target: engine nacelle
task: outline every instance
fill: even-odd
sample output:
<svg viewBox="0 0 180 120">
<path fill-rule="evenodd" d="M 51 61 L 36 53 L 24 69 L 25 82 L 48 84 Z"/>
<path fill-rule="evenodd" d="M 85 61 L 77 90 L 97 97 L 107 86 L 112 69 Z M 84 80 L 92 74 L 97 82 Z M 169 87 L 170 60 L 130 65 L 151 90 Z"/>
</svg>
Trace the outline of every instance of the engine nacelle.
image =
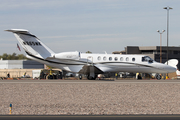
<svg viewBox="0 0 180 120">
<path fill-rule="evenodd" d="M 80 58 L 80 52 L 76 52 L 78 51 L 74 52 L 65 52 L 59 53 L 54 55 L 55 58 L 60 59 L 72 59 L 79 60 Z"/>
</svg>

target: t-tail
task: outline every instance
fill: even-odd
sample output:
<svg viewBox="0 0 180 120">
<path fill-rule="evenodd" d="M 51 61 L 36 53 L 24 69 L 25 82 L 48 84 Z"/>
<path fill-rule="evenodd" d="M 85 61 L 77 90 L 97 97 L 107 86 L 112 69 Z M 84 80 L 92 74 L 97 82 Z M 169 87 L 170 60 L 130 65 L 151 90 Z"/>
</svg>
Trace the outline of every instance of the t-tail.
<svg viewBox="0 0 180 120">
<path fill-rule="evenodd" d="M 28 55 L 32 57 L 37 57 L 42 59 L 46 59 L 48 57 L 52 57 L 54 54 L 54 52 L 50 49 L 38 39 L 35 35 L 31 34 L 28 30 L 20 29 L 12 29 L 8 30 L 4 30 L 6 31 L 14 33 L 15 37 L 16 37 L 20 44 L 23 48 L 27 54 Z"/>
</svg>

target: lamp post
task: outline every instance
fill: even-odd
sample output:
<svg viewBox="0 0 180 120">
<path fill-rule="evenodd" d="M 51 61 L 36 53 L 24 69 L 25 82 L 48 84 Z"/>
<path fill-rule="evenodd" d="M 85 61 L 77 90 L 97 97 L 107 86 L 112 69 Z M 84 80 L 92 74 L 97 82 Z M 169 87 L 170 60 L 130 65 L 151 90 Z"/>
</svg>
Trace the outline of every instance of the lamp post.
<svg viewBox="0 0 180 120">
<path fill-rule="evenodd" d="M 161 33 L 160 30 L 157 30 L 158 33 L 160 33 L 160 63 L 162 63 L 162 33 L 166 31 L 164 30 L 163 29 Z"/>
<path fill-rule="evenodd" d="M 172 9 L 174 8 L 172 8 L 168 6 L 166 7 L 162 8 L 167 10 L 167 66 L 168 64 L 168 38 L 169 36 L 168 37 L 169 32 L 169 28 L 168 30 L 169 26 L 169 10 Z M 166 77 L 168 78 L 168 72 Z"/>
</svg>

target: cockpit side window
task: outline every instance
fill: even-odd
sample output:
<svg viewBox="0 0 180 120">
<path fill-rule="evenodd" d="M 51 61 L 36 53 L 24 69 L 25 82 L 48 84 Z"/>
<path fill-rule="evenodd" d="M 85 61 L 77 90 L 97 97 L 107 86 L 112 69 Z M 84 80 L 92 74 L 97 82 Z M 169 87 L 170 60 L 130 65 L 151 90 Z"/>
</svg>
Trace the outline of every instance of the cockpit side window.
<svg viewBox="0 0 180 120">
<path fill-rule="evenodd" d="M 142 62 L 145 62 L 145 57 L 142 57 Z"/>
<path fill-rule="evenodd" d="M 142 62 L 146 62 L 153 63 L 153 59 L 148 56 L 144 56 L 143 58 L 142 56 Z"/>
</svg>

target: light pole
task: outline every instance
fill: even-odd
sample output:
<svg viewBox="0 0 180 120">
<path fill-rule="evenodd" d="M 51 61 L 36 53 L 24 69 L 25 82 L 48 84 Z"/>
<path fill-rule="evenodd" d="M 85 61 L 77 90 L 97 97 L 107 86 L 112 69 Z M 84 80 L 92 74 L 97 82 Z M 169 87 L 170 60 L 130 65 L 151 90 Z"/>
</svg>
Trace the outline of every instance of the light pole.
<svg viewBox="0 0 180 120">
<path fill-rule="evenodd" d="M 169 28 L 168 30 L 169 26 L 169 10 L 172 9 L 174 8 L 172 8 L 168 6 L 166 7 L 162 8 L 167 10 L 167 66 L 168 64 L 168 38 L 169 36 L 168 37 L 169 32 Z M 168 72 L 166 77 L 168 78 Z"/>
<path fill-rule="evenodd" d="M 163 29 L 161 33 L 160 30 L 157 30 L 158 33 L 160 33 L 160 63 L 162 63 L 162 33 L 166 31 L 164 30 Z"/>
</svg>

